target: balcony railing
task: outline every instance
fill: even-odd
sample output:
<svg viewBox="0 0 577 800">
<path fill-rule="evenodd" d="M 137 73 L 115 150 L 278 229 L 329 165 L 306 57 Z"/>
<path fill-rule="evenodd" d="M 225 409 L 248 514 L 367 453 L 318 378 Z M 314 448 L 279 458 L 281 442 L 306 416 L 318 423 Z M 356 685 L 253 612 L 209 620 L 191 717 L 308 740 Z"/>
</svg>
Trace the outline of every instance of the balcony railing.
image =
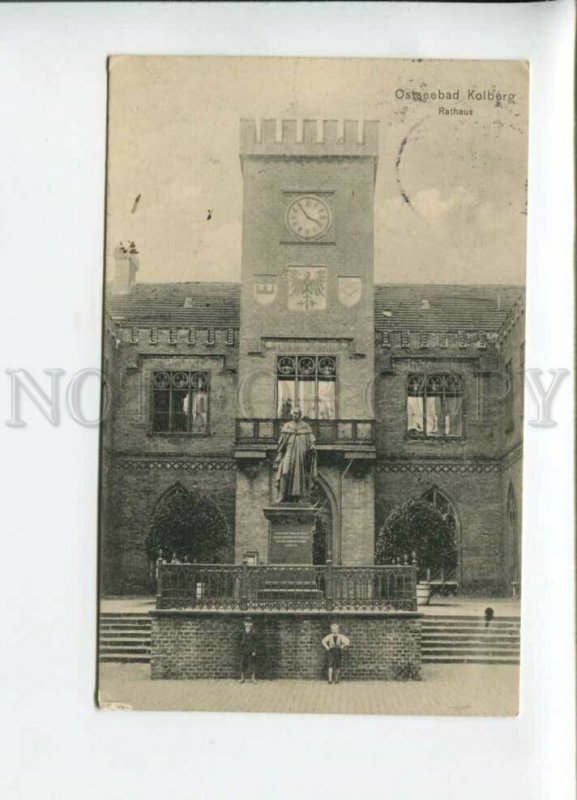
<svg viewBox="0 0 577 800">
<path fill-rule="evenodd" d="M 312 420 L 307 418 L 307 422 L 311 427 L 318 444 L 369 445 L 374 445 L 374 420 L 324 419 Z M 237 444 L 275 444 L 278 440 L 281 429 L 287 420 L 264 418 L 236 419 L 236 438 Z"/>
<path fill-rule="evenodd" d="M 180 608 L 227 610 L 278 610 L 285 611 L 308 610 L 349 611 L 416 611 L 416 565 L 369 566 L 295 565 L 266 565 L 190 564 L 161 564 L 158 573 L 157 609 Z"/>
</svg>

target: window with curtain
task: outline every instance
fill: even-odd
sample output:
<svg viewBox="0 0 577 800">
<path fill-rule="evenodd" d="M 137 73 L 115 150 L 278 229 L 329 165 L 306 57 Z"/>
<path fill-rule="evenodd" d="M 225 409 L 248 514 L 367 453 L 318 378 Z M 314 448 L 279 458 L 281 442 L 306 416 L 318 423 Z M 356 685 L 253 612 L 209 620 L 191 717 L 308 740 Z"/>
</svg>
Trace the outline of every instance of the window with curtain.
<svg viewBox="0 0 577 800">
<path fill-rule="evenodd" d="M 460 375 L 449 373 L 432 374 L 412 373 L 408 376 L 407 393 L 407 431 L 411 436 L 431 438 L 442 438 L 459 437 L 463 435 L 463 381 Z"/>
<path fill-rule="evenodd" d="M 295 409 L 299 408 L 304 416 L 310 419 L 336 419 L 336 358 L 332 356 L 298 355 L 278 356 L 277 363 L 277 417 L 288 419 Z"/>
<path fill-rule="evenodd" d="M 201 434 L 208 432 L 208 406 L 209 376 L 207 372 L 170 371 L 157 371 L 152 374 L 152 433 L 162 433 Z"/>
</svg>

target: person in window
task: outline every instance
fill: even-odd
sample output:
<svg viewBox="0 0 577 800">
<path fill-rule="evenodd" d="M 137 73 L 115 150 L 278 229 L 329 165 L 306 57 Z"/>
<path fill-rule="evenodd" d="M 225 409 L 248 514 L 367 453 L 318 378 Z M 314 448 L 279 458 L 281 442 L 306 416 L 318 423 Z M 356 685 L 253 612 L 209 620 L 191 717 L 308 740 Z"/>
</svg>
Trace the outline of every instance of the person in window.
<svg viewBox="0 0 577 800">
<path fill-rule="evenodd" d="M 290 418 L 292 414 L 292 401 L 290 397 L 282 401 L 281 416 L 283 418 Z"/>
<path fill-rule="evenodd" d="M 327 652 L 328 668 L 328 684 L 334 683 L 338 684 L 340 680 L 342 664 L 342 652 L 348 648 L 351 643 L 348 637 L 340 633 L 338 624 L 334 623 L 330 625 L 330 633 L 322 639 L 322 645 Z"/>
<path fill-rule="evenodd" d="M 257 647 L 257 639 L 256 634 L 253 628 L 253 624 L 250 619 L 246 619 L 243 624 L 243 629 L 240 634 L 239 640 L 240 662 L 240 668 L 241 674 L 240 683 L 244 683 L 249 673 L 252 684 L 256 683 L 255 675 L 256 669 Z"/>
</svg>

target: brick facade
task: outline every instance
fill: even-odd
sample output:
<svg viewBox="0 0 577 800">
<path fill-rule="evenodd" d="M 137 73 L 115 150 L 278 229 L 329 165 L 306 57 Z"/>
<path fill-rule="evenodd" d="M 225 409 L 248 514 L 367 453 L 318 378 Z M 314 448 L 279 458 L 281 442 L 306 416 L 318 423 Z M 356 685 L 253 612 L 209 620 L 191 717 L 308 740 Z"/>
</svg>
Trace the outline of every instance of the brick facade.
<svg viewBox="0 0 577 800">
<path fill-rule="evenodd" d="M 320 641 L 329 631 L 329 622 L 337 622 L 342 632 L 351 639 L 351 648 L 343 654 L 343 678 L 353 680 L 413 680 L 421 678 L 421 619 L 419 614 L 397 614 L 337 615 L 293 613 L 252 615 L 259 643 L 256 676 L 260 679 L 326 679 L 326 654 Z M 151 675 L 153 679 L 211 678 L 239 678 L 238 638 L 242 627 L 243 614 L 171 610 L 152 612 L 152 650 Z"/>
<path fill-rule="evenodd" d="M 261 510 L 274 502 L 273 472 L 274 442 L 239 445 L 236 420 L 265 419 L 273 423 L 277 414 L 277 356 L 284 354 L 329 354 L 336 359 L 336 419 L 374 423 L 375 440 L 360 446 L 331 443 L 319 445 L 319 474 L 332 523 L 327 551 L 335 564 L 372 564 L 376 534 L 394 507 L 436 488 L 450 504 L 457 523 L 458 576 L 461 591 L 509 593 L 520 580 L 522 407 L 523 288 L 507 286 L 373 285 L 373 196 L 378 134 L 376 124 L 367 124 L 359 141 L 355 126 L 346 126 L 344 139 L 337 142 L 331 122 L 324 124 L 320 141 L 307 122 L 304 142 L 293 142 L 293 127 L 284 125 L 282 142 L 276 140 L 266 123 L 259 141 L 252 123 L 244 122 L 241 129 L 241 162 L 244 178 L 242 284 L 117 284 L 107 294 L 104 363 L 111 403 L 102 428 L 101 567 L 102 590 L 108 594 L 151 592 L 154 570 L 145 548 L 155 511 L 176 484 L 217 506 L 230 532 L 229 560 L 239 563 L 247 552 L 257 552 L 260 563 L 268 563 L 269 523 Z M 209 420 L 204 433 L 160 434 L 151 429 L 151 383 L 154 370 L 203 371 L 209 375 Z M 410 435 L 407 429 L 407 384 L 413 373 L 452 373 L 462 380 L 463 435 L 432 438 Z M 285 215 L 292 198 L 316 193 L 331 208 L 332 224 L 326 234 L 313 241 L 302 241 L 288 229 Z M 299 264 L 326 269 L 325 307 L 304 311 L 289 307 L 287 271 Z M 361 292 L 357 304 L 342 303 L 339 280 L 360 280 Z M 256 301 L 259 280 L 275 288 L 270 304 Z M 504 378 L 507 369 L 513 377 L 511 387 Z"/>
</svg>

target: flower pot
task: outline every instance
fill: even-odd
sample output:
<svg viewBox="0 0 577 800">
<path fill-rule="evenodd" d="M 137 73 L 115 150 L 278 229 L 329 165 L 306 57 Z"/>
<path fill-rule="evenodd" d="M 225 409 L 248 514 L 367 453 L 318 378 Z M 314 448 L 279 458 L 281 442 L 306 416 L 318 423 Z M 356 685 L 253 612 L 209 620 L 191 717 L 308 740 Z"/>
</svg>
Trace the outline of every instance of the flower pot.
<svg viewBox="0 0 577 800">
<path fill-rule="evenodd" d="M 429 582 L 419 582 L 416 587 L 417 595 L 417 605 L 419 606 L 428 605 L 430 600 L 431 590 L 431 586 Z"/>
</svg>

